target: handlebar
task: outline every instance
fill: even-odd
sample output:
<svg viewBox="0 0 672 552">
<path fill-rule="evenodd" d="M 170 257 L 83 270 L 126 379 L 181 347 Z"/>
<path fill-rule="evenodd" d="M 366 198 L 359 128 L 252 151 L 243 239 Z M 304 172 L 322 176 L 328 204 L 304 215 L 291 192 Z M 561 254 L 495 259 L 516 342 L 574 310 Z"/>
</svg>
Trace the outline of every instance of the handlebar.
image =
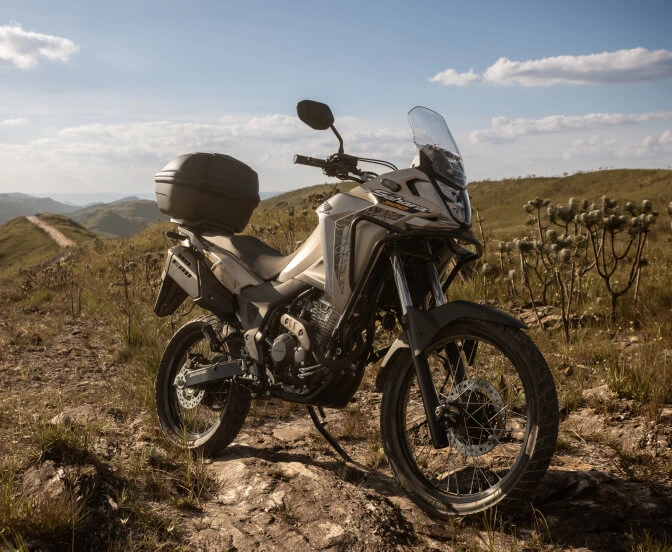
<svg viewBox="0 0 672 552">
<path fill-rule="evenodd" d="M 307 156 L 299 155 L 298 154 L 294 156 L 294 163 L 299 164 L 316 167 L 322 168 L 324 169 L 327 165 L 327 161 L 323 159 L 315 158 Z"/>
<path fill-rule="evenodd" d="M 358 168 L 358 161 L 362 161 L 371 162 L 387 166 L 394 170 L 398 170 L 395 166 L 389 163 L 373 159 L 366 159 L 341 153 L 337 153 L 330 156 L 326 159 L 322 159 L 299 155 L 294 155 L 294 163 L 321 168 L 323 169 L 323 173 L 331 177 L 336 177 L 342 180 L 352 180 L 362 183 L 378 175 L 369 171 L 363 171 Z"/>
</svg>

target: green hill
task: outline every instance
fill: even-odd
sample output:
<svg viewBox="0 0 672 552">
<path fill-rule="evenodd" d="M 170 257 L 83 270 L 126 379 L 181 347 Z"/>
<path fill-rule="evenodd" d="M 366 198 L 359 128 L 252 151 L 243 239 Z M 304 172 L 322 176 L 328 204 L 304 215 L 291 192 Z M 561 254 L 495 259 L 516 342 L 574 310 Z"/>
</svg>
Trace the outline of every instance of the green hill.
<svg viewBox="0 0 672 552">
<path fill-rule="evenodd" d="M 30 222 L 24 217 L 18 217 L 0 226 L 0 279 L 10 277 L 18 272 L 19 268 L 33 266 L 58 255 L 63 251 L 45 232 Z M 39 217 L 59 230 L 66 236 L 77 243 L 81 243 L 95 238 L 95 235 L 63 215 L 46 214 Z"/>
<path fill-rule="evenodd" d="M 145 227 L 153 224 L 161 220 L 169 220 L 167 216 L 160 212 L 155 201 L 148 200 L 132 200 L 96 205 L 82 209 L 71 215 L 72 219 L 96 234 L 105 237 L 125 237 L 133 235 Z"/>
<path fill-rule="evenodd" d="M 73 213 L 79 209 L 78 207 L 61 203 L 49 198 L 41 198 L 19 193 L 13 193 L 9 194 L 0 194 L 0 226 L 17 217 L 33 215 L 46 212 L 61 214 L 68 214 Z"/>
<path fill-rule="evenodd" d="M 68 238 L 79 244 L 97 237 L 95 233 L 92 232 L 80 224 L 66 216 L 54 214 L 38 214 L 39 218 L 56 228 Z"/>
<path fill-rule="evenodd" d="M 285 208 L 292 205 L 295 208 L 304 207 L 311 204 L 317 197 L 329 196 L 337 193 L 336 190 L 343 191 L 348 191 L 355 187 L 357 184 L 350 182 L 341 182 L 343 183 L 326 184 L 322 184 L 301 188 L 280 194 L 264 200 L 260 202 L 259 209 L 266 210 L 270 210 L 276 208 Z"/>
<path fill-rule="evenodd" d="M 638 201 L 645 199 L 651 199 L 660 211 L 672 200 L 672 170 L 640 170 L 624 169 L 622 170 L 608 170 L 574 174 L 564 177 L 525 178 L 496 181 L 483 181 L 471 183 L 468 188 L 474 213 L 478 211 L 480 218 L 487 222 L 489 229 L 519 231 L 524 225 L 523 205 L 536 197 L 549 198 L 555 203 L 566 204 L 571 197 L 597 202 L 602 196 L 607 195 L 615 199 Z"/>
<path fill-rule="evenodd" d="M 604 194 L 616 199 L 637 201 L 644 199 L 651 199 L 661 208 L 672 200 L 672 171 L 660 169 L 647 170 L 643 169 L 623 169 L 579 173 L 562 177 L 533 177 L 510 179 L 495 181 L 477 181 L 470 183 L 468 189 L 474 210 L 478 210 L 482 219 L 487 219 L 492 224 L 503 229 L 512 225 L 521 227 L 524 223 L 523 204 L 537 197 L 550 198 L 553 202 L 565 204 L 571 197 L 598 201 Z M 304 208 L 315 197 L 324 195 L 332 191 L 335 185 L 342 191 L 347 191 L 353 188 L 356 184 L 346 182 L 335 184 L 323 184 L 299 189 L 284 193 L 262 201 L 257 209 L 269 211 L 278 208 L 285 209 L 289 207 Z"/>
<path fill-rule="evenodd" d="M 32 266 L 58 254 L 61 248 L 45 233 L 23 217 L 19 217 L 12 220 L 0 227 L 0 278 L 6 277 L 17 272 L 20 267 Z"/>
</svg>

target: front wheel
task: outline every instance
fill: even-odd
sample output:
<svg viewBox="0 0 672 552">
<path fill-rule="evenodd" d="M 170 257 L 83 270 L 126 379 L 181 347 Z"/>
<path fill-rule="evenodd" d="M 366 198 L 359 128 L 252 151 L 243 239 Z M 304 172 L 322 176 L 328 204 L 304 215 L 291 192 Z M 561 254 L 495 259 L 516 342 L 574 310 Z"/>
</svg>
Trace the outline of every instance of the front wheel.
<svg viewBox="0 0 672 552">
<path fill-rule="evenodd" d="M 538 482 L 543 478 L 555 449 L 559 422 L 557 400 L 553 379 L 542 355 L 532 341 L 519 329 L 478 320 L 456 322 L 443 329 L 425 351 L 439 401 L 439 409 L 445 414 L 443 422 L 449 445 L 441 450 L 433 447 L 414 367 L 409 354 L 406 362 L 387 378 L 383 392 L 381 411 L 381 431 L 385 451 L 395 475 L 414 502 L 428 512 L 441 517 L 476 513 L 497 505 L 504 512 L 511 512 L 530 499 Z"/>
<path fill-rule="evenodd" d="M 174 442 L 212 455 L 220 452 L 233 441 L 245 421 L 250 405 L 250 395 L 233 380 L 215 382 L 199 387 L 185 387 L 184 380 L 187 372 L 205 365 L 236 358 L 236 334 L 227 336 L 221 352 L 213 353 L 205 330 L 209 325 L 217 335 L 222 335 L 222 325 L 214 315 L 196 319 L 182 326 L 171 339 L 163 355 L 157 376 L 155 390 L 157 414 L 162 430 Z"/>
</svg>

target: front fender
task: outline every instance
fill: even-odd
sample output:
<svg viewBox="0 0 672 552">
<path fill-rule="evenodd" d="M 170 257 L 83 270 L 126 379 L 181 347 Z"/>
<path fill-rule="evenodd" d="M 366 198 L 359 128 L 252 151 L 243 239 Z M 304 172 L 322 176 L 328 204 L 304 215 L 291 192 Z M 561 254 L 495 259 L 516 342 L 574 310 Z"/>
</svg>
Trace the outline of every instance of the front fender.
<svg viewBox="0 0 672 552">
<path fill-rule="evenodd" d="M 427 311 L 423 311 L 410 307 L 407 314 L 407 326 L 409 331 L 413 331 L 415 337 L 414 341 L 420 350 L 424 350 L 446 326 L 459 320 L 483 320 L 523 329 L 527 329 L 526 325 L 511 315 L 496 308 L 466 301 L 453 301 Z M 403 333 L 392 345 L 382 361 L 376 380 L 376 390 L 382 391 L 385 381 L 390 374 L 404 366 L 407 362 L 411 362 L 410 350 L 406 333 Z"/>
</svg>

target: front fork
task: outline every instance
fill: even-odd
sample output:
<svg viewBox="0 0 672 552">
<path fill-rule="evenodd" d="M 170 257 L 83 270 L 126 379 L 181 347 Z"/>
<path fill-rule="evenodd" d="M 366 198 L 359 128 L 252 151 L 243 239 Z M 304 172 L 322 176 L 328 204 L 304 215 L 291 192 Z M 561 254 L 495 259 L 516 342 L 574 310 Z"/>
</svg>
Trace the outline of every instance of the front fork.
<svg viewBox="0 0 672 552">
<path fill-rule="evenodd" d="M 409 312 L 414 310 L 412 299 L 399 254 L 394 252 L 390 255 L 394 279 L 402 310 L 402 323 L 406 332 L 413 363 L 416 373 L 431 436 L 433 445 L 435 449 L 445 448 L 449 443 L 447 434 L 441 420 L 441 409 L 438 397 L 427 358 L 424 352 L 418 348 L 416 337 L 416 330 L 413 326 L 414 317 L 409 316 Z M 435 306 L 440 306 L 446 303 L 436 268 L 431 262 L 427 266 L 429 280 L 431 285 Z"/>
</svg>

